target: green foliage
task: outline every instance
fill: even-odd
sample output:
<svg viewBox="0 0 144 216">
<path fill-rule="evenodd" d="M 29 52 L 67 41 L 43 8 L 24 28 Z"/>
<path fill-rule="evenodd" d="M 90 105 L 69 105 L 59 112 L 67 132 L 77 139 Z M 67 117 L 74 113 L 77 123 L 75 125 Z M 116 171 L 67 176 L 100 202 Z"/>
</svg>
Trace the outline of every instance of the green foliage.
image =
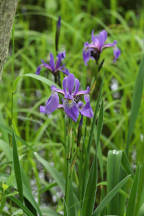
<svg viewBox="0 0 144 216">
<path fill-rule="evenodd" d="M 57 183 L 58 185 L 61 189 L 64 194 L 65 191 L 65 186 L 64 177 L 59 173 L 58 172 L 54 167 L 53 167 L 46 161 L 42 158 L 36 153 L 35 154 L 36 157 L 48 171 L 50 174 L 54 179 Z"/>
<path fill-rule="evenodd" d="M 109 203 L 114 197 L 120 189 L 120 188 L 124 186 L 130 177 L 130 176 L 131 175 L 127 176 L 116 185 L 105 197 L 101 202 L 94 212 L 93 216 L 97 216 Z"/>
<path fill-rule="evenodd" d="M 16 141 L 14 133 L 13 132 L 12 139 L 13 152 L 13 156 L 14 170 L 16 179 L 17 187 L 19 193 L 19 197 L 22 203 L 23 203 L 23 188 L 22 181 L 21 172 L 19 160 L 18 156 L 17 147 Z"/>
<path fill-rule="evenodd" d="M 127 3 L 116 0 L 107 1 L 63 0 L 59 2 L 55 0 L 20 1 L 18 8 L 10 46 L 10 54 L 4 68 L 3 77 L 0 87 L 1 96 L 0 101 L 0 216 L 23 215 L 58 216 L 63 212 L 68 216 L 101 216 L 105 215 L 136 216 L 144 216 L 144 166 L 143 162 L 144 148 L 144 140 L 143 136 L 144 126 L 143 112 L 144 108 L 143 99 L 143 89 L 144 65 L 143 31 L 144 23 L 142 6 L 137 10 L 127 10 Z M 59 51 L 66 50 L 65 65 L 81 81 L 81 89 L 85 89 L 89 85 L 91 90 L 90 94 L 91 104 L 94 111 L 94 118 L 90 121 L 84 118 L 79 146 L 77 146 L 77 137 L 78 123 L 71 125 L 70 131 L 62 111 L 56 111 L 50 116 L 44 115 L 39 112 L 39 106 L 46 102 L 51 93 L 50 85 L 55 85 L 53 76 L 42 68 L 40 76 L 35 75 L 36 67 L 41 64 L 41 59 L 47 62 L 50 51 L 56 56 L 55 47 L 55 36 L 57 17 L 62 16 L 62 23 L 59 41 Z M 108 31 L 108 43 L 116 39 L 121 50 L 121 56 L 114 65 L 112 61 L 112 49 L 105 49 L 101 56 L 101 60 L 105 59 L 102 70 L 98 72 L 94 61 L 90 60 L 87 67 L 83 64 L 82 55 L 83 43 L 91 40 L 91 32 L 93 28 L 96 33 L 104 29 Z M 61 72 L 61 81 L 65 77 Z M 132 1 L 126 1 L 132 6 Z M 69 146 L 66 145 L 69 140 Z"/>
<path fill-rule="evenodd" d="M 127 208 L 126 212 L 126 216 L 131 216 L 129 215 L 134 216 L 135 214 L 135 210 L 136 204 L 135 206 L 137 194 L 139 181 L 140 171 L 139 167 L 138 165 L 135 176 L 133 183 L 133 184 L 130 195 Z"/>
<path fill-rule="evenodd" d="M 127 144 L 126 149 L 127 154 L 129 150 L 130 137 L 131 138 L 134 128 L 134 127 L 138 113 L 140 107 L 142 96 L 143 89 L 144 75 L 144 57 L 143 57 L 140 67 L 136 82 L 134 92 L 132 103 L 132 107 L 130 119 L 128 131 Z"/>
<path fill-rule="evenodd" d="M 120 174 L 121 164 L 122 152 L 120 151 L 112 150 L 114 151 L 109 151 L 108 155 L 107 166 L 107 192 L 110 192 L 120 180 Z M 108 214 L 115 214 L 120 215 L 120 209 L 123 207 L 119 208 L 119 203 L 120 202 L 119 198 L 119 194 L 117 194 L 109 204 L 108 209 Z"/>
<path fill-rule="evenodd" d="M 93 161 L 93 162 L 90 172 L 88 181 L 84 196 L 83 200 L 82 213 L 83 216 L 90 215 L 92 215 L 93 211 L 96 198 L 96 194 L 97 178 L 97 165 L 96 156 Z"/>
</svg>

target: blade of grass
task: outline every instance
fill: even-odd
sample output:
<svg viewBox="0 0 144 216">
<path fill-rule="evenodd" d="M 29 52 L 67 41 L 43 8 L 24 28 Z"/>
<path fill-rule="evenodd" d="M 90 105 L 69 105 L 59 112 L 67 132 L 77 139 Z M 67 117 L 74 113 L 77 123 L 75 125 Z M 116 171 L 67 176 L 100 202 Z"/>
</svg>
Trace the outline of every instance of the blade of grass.
<svg viewBox="0 0 144 216">
<path fill-rule="evenodd" d="M 107 191 L 110 192 L 120 180 L 120 173 L 121 163 L 122 155 L 122 151 L 118 151 L 114 150 L 113 151 L 109 151 L 108 154 L 107 171 Z M 119 205 L 119 194 L 117 194 L 111 201 L 109 204 L 108 209 L 108 213 L 109 215 L 112 214 L 120 215 L 119 210 L 120 210 Z"/>
<path fill-rule="evenodd" d="M 94 128 L 96 121 L 96 119 L 99 107 L 102 95 L 102 94 L 103 80 L 102 82 L 100 88 L 99 94 L 95 108 L 94 115 L 91 127 L 89 139 L 88 143 L 87 152 L 88 157 L 89 155 L 90 149 L 92 142 Z"/>
<path fill-rule="evenodd" d="M 56 181 L 58 185 L 61 189 L 64 194 L 65 190 L 65 186 L 64 177 L 53 167 L 45 160 L 36 153 L 35 154 L 35 155 L 37 159 L 46 169 L 55 180 Z"/>
<path fill-rule="evenodd" d="M 43 215 L 48 216 L 61 216 L 58 214 L 53 210 L 49 207 L 45 207 L 41 209 L 43 210 L 42 211 Z"/>
<path fill-rule="evenodd" d="M 41 210 L 40 209 L 32 194 L 31 186 L 30 186 L 28 177 L 27 176 L 23 168 L 21 168 L 21 172 L 23 181 L 23 193 L 25 198 L 30 202 L 34 209 L 36 209 L 39 214 L 39 216 L 42 216 Z M 30 207 L 29 209 L 31 210 Z"/>
<path fill-rule="evenodd" d="M 109 203 L 114 197 L 118 192 L 127 182 L 131 176 L 132 175 L 129 175 L 127 176 L 112 189 L 105 197 L 98 206 L 94 212 L 93 216 L 96 216 L 101 213 L 101 212 Z"/>
<path fill-rule="evenodd" d="M 12 161 L 12 150 L 7 142 L 6 142 L 1 139 L 0 140 L 0 150 L 2 150 L 7 158 L 9 160 L 7 161 Z"/>
<path fill-rule="evenodd" d="M 24 206 L 22 202 L 14 197 L 11 196 L 8 198 L 12 201 L 20 208 L 25 212 L 27 216 L 36 216 L 32 213 L 31 213 L 29 209 L 25 206 Z"/>
<path fill-rule="evenodd" d="M 96 152 L 97 150 L 99 145 L 101 132 L 102 131 L 103 123 L 103 100 L 100 107 L 100 111 L 98 119 L 97 128 L 97 133 L 96 148 Z"/>
<path fill-rule="evenodd" d="M 22 79 L 24 77 L 29 77 L 37 80 L 40 81 L 45 84 L 51 87 L 53 85 L 57 86 L 58 88 L 57 84 L 48 79 L 45 78 L 45 77 L 38 75 L 30 73 L 26 73 L 28 74 L 24 74 L 22 75 L 17 77 L 14 82 L 13 87 L 13 91 L 16 91 L 17 85 L 20 79 Z"/>
<path fill-rule="evenodd" d="M 84 167 L 83 174 L 83 179 L 84 179 L 82 188 L 84 189 L 82 189 L 83 195 L 84 195 L 88 179 L 88 175 L 89 163 L 88 165 L 90 154 L 90 149 L 92 142 L 93 134 L 96 122 L 96 119 L 100 103 L 102 95 L 103 80 L 100 87 L 100 89 L 97 101 L 95 108 L 93 120 L 91 125 L 90 134 L 88 142 L 88 144 L 85 154 L 86 155 Z"/>
<path fill-rule="evenodd" d="M 86 190 L 83 201 L 82 211 L 82 215 L 85 216 L 89 215 L 90 216 L 92 215 L 94 207 L 96 197 L 97 181 L 97 168 L 96 155 L 91 168 L 89 177 L 88 182 L 86 189 Z"/>
<path fill-rule="evenodd" d="M 140 208 L 138 216 L 143 216 L 144 214 L 144 202 Z"/>
<path fill-rule="evenodd" d="M 14 132 L 13 131 L 12 138 L 13 153 L 13 157 L 14 171 L 16 180 L 18 192 L 19 192 L 19 196 L 22 203 L 23 201 L 23 188 L 22 181 L 21 172 L 19 159 L 18 154 L 16 141 Z"/>
<path fill-rule="evenodd" d="M 134 179 L 133 184 L 129 198 L 128 203 L 127 209 L 126 212 L 126 216 L 135 216 L 135 214 L 136 200 L 138 189 L 139 180 L 140 174 L 140 169 L 138 165 Z"/>
<path fill-rule="evenodd" d="M 123 166 L 127 173 L 128 174 L 129 174 L 133 175 L 133 171 L 132 170 L 127 156 L 125 152 L 123 150 L 122 157 L 122 166 Z"/>
<path fill-rule="evenodd" d="M 135 215 L 137 215 L 141 205 L 142 205 L 144 198 L 144 183 L 143 185 L 144 179 L 144 163 L 141 167 L 140 165 L 140 174 L 138 186 L 137 195 L 137 199 L 136 206 Z"/>
<path fill-rule="evenodd" d="M 48 85 L 48 86 L 52 86 L 53 85 L 57 86 L 55 83 L 48 79 L 46 79 L 46 78 L 39 75 L 29 73 L 27 74 L 22 75 L 25 77 L 30 77 L 34 79 L 38 80 Z"/>
<path fill-rule="evenodd" d="M 71 216 L 76 215 L 76 207 L 77 205 L 76 200 L 74 196 L 74 192 L 72 183 L 72 179 L 70 177 L 69 184 L 69 197 L 66 208 L 67 210 L 67 216 Z"/>
<path fill-rule="evenodd" d="M 96 144 L 96 152 L 94 160 L 91 168 L 89 177 L 88 182 L 84 196 L 82 210 L 82 215 L 92 215 L 96 198 L 97 180 L 97 150 L 99 145 L 101 130 L 102 132 L 103 118 L 103 102 L 102 102 L 100 107 L 100 111 L 98 119 L 97 131 Z"/>
<path fill-rule="evenodd" d="M 140 106 L 142 97 L 143 86 L 144 78 L 144 56 L 141 62 L 139 71 L 137 77 L 136 81 L 135 86 L 133 97 L 132 104 L 131 113 L 129 123 L 127 139 L 126 148 L 126 152 L 128 155 L 129 151 L 129 147 L 131 138 L 134 128 Z"/>
</svg>

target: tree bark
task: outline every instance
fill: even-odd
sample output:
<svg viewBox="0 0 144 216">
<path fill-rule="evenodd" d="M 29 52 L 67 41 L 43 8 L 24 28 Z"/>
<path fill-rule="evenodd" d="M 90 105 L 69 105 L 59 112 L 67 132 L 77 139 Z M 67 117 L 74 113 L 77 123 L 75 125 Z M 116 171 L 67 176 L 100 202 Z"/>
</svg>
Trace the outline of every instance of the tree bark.
<svg viewBox="0 0 144 216">
<path fill-rule="evenodd" d="M 0 0 L 0 79 L 1 77 L 2 71 L 4 63 L 8 54 L 9 47 L 9 43 L 11 34 L 12 26 L 13 23 L 16 10 L 17 2 L 19 0 Z"/>
</svg>

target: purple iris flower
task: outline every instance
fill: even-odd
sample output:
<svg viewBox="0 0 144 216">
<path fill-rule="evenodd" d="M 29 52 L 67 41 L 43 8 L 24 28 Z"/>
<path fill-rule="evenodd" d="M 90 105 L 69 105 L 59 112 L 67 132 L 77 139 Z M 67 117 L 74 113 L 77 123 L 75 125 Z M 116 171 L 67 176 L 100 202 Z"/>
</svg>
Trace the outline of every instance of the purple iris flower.
<svg viewBox="0 0 144 216">
<path fill-rule="evenodd" d="M 44 67 L 48 69 L 50 71 L 51 71 L 55 76 L 57 72 L 61 71 L 65 74 L 68 75 L 69 73 L 68 68 L 67 70 L 63 64 L 62 66 L 62 61 L 65 57 L 65 52 L 60 52 L 59 54 L 58 52 L 56 63 L 55 63 L 53 54 L 51 52 L 50 55 L 50 59 L 49 64 L 44 62 L 45 61 L 41 60 L 42 64 L 37 67 L 36 74 L 39 75 L 40 73 L 41 68 Z"/>
<path fill-rule="evenodd" d="M 119 48 L 115 47 L 113 51 L 114 57 L 113 62 L 117 62 L 116 61 L 120 55 L 121 53 Z"/>
<path fill-rule="evenodd" d="M 84 45 L 83 53 L 83 57 L 85 65 L 87 65 L 87 61 L 88 62 L 90 58 L 97 60 L 95 61 L 97 62 L 103 49 L 110 47 L 114 47 L 114 62 L 116 61 L 120 54 L 120 50 L 116 47 L 117 42 L 116 40 L 112 43 L 105 43 L 105 42 L 107 39 L 107 32 L 104 30 L 102 31 L 97 35 L 95 37 L 94 32 L 95 31 L 92 31 L 92 35 L 91 38 L 92 42 L 90 43 L 86 42 Z"/>
<path fill-rule="evenodd" d="M 63 108 L 67 116 L 76 122 L 80 112 L 80 114 L 89 118 L 92 118 L 93 116 L 93 111 L 90 105 L 90 100 L 89 93 L 90 89 L 88 86 L 86 90 L 79 90 L 80 86 L 79 80 L 75 78 L 73 74 L 69 74 L 68 76 L 64 78 L 63 83 L 63 89 L 59 89 L 54 86 L 51 87 L 52 93 L 45 106 L 40 106 L 40 112 L 47 114 L 49 114 L 53 112 L 58 108 Z M 64 98 L 63 97 L 63 102 L 61 105 L 59 102 L 59 98 L 58 93 L 62 94 Z M 81 96 L 82 96 L 84 95 L 85 104 L 80 100 Z"/>
</svg>

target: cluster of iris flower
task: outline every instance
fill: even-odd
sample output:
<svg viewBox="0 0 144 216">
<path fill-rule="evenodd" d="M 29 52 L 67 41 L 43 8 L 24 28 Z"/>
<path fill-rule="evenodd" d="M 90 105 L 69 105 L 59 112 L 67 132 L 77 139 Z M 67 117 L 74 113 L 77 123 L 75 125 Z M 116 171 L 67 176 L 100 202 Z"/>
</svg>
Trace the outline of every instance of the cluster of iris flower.
<svg viewBox="0 0 144 216">
<path fill-rule="evenodd" d="M 91 43 L 86 42 L 84 45 L 83 53 L 83 57 L 85 65 L 87 65 L 87 61 L 88 62 L 90 58 L 96 60 L 96 62 L 98 62 L 101 52 L 106 48 L 113 47 L 113 51 L 114 57 L 113 62 L 115 62 L 118 58 L 120 56 L 120 52 L 119 48 L 116 47 L 117 43 L 116 39 L 113 43 L 105 43 L 105 42 L 107 39 L 107 32 L 104 30 L 102 31 L 97 35 L 95 37 L 94 32 L 93 30 L 92 32 L 91 39 Z"/>
<path fill-rule="evenodd" d="M 66 76 L 63 81 L 63 89 L 60 89 L 54 86 L 51 86 L 52 95 L 51 93 L 51 95 L 44 106 L 40 106 L 40 112 L 44 113 L 45 114 L 50 114 L 56 110 L 57 109 L 63 109 L 67 116 L 76 122 L 78 118 L 79 114 L 86 117 L 91 118 L 93 117 L 93 111 L 90 104 L 90 99 L 89 92 L 90 94 L 90 89 L 88 86 L 86 90 L 80 90 L 80 83 L 78 79 L 71 73 L 68 70 L 62 62 L 65 57 L 65 52 L 60 52 L 57 56 L 56 62 L 54 61 L 54 57 L 52 53 L 50 53 L 50 59 L 49 63 L 45 63 L 42 59 L 42 64 L 38 66 L 36 73 L 38 76 L 40 73 L 40 71 L 43 66 L 55 76 L 61 71 L 62 72 L 66 75 Z M 120 50 L 116 47 L 117 42 L 115 41 L 112 43 L 108 43 L 106 44 L 105 42 L 107 38 L 107 32 L 104 30 L 99 33 L 99 34 L 95 36 L 93 30 L 92 33 L 91 43 L 86 42 L 84 45 L 83 54 L 83 59 L 86 66 L 90 58 L 95 60 L 98 63 L 99 58 L 101 53 L 104 49 L 109 47 L 113 47 L 114 51 L 113 50 L 114 56 L 114 62 L 116 61 L 120 54 Z M 61 103 L 60 102 L 59 93 L 63 96 Z M 81 99 L 84 95 L 84 99 L 85 103 L 84 104 Z"/>
</svg>

